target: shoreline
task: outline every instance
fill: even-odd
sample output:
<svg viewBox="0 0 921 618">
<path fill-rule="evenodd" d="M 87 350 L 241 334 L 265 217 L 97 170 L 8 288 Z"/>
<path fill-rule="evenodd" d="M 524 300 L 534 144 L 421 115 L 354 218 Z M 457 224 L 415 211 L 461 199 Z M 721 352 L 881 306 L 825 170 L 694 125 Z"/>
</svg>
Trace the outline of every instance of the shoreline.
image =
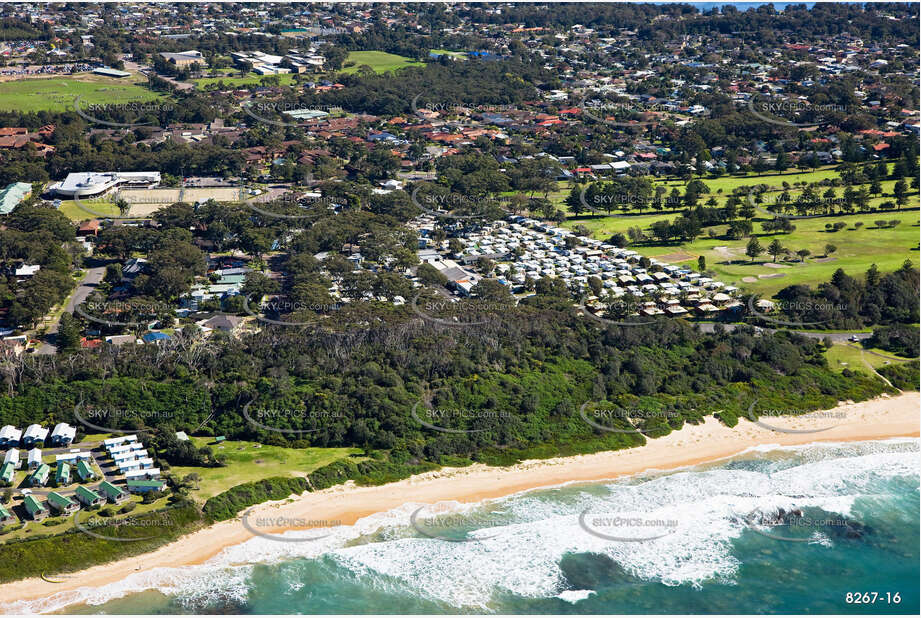
<svg viewBox="0 0 921 618">
<path fill-rule="evenodd" d="M 373 514 L 393 510 L 409 503 L 424 504 L 451 502 L 470 504 L 549 487 L 609 480 L 656 470 L 670 470 L 733 458 L 753 448 L 771 446 L 796 446 L 819 442 L 869 441 L 903 437 L 919 437 L 921 393 L 908 392 L 857 403 L 845 403 L 832 409 L 798 417 L 778 417 L 756 423 L 741 419 L 735 428 L 728 428 L 712 417 L 698 425 L 688 425 L 661 438 L 648 440 L 644 446 L 577 456 L 525 461 L 509 467 L 491 467 L 480 463 L 462 468 L 444 468 L 380 486 L 360 487 L 351 482 L 287 500 L 259 504 L 248 510 L 250 517 L 323 521 L 346 525 Z M 63 583 L 51 583 L 36 577 L 0 585 L 0 613 L 11 603 L 36 600 L 84 588 L 97 588 L 158 567 L 174 568 L 205 563 L 229 547 L 240 544 L 257 536 L 237 518 L 206 527 L 146 554 L 96 566 L 77 572 L 56 576 Z M 306 529 L 311 526 L 260 526 L 258 531 L 273 534 Z"/>
</svg>

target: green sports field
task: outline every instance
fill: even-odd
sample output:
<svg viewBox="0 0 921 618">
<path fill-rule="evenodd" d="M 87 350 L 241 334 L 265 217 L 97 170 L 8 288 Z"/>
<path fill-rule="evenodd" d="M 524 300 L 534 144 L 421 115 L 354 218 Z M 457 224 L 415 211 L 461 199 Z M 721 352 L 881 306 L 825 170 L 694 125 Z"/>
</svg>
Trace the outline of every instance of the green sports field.
<svg viewBox="0 0 921 618">
<path fill-rule="evenodd" d="M 44 79 L 23 79 L 12 81 L 0 82 L 0 110 L 27 112 L 49 111 L 60 112 L 74 110 L 74 100 L 80 96 L 80 106 L 99 104 L 120 104 L 132 102 L 146 102 L 160 99 L 164 96 L 148 89 L 134 76 L 120 79 L 88 74 L 83 74 L 73 77 L 59 77 Z"/>
<path fill-rule="evenodd" d="M 62 200 L 61 204 L 58 210 L 70 219 L 77 222 L 98 218 L 98 216 L 77 206 L 74 200 Z M 113 202 L 97 202 L 95 201 L 87 205 L 88 208 L 105 215 L 114 216 L 119 216 L 120 213 L 118 208 Z"/>
<path fill-rule="evenodd" d="M 341 72 L 346 73 L 352 73 L 357 72 L 359 67 L 365 65 L 370 66 L 376 73 L 383 73 L 400 69 L 411 66 L 424 66 L 424 63 L 413 60 L 407 57 L 380 51 L 354 51 L 349 53 L 345 61 Z"/>
</svg>

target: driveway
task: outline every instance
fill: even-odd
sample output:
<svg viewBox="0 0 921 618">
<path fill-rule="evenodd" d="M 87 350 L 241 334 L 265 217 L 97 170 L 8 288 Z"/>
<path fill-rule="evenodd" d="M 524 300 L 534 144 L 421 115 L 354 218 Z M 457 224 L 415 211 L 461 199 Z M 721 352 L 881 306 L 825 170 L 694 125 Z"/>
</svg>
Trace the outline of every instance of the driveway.
<svg viewBox="0 0 921 618">
<path fill-rule="evenodd" d="M 83 278 L 74 292 L 70 297 L 64 309 L 66 313 L 73 314 L 76 306 L 85 301 L 90 294 L 98 285 L 102 281 L 105 274 L 106 265 L 94 267 L 87 269 Z M 37 354 L 54 354 L 56 351 L 56 337 L 59 327 L 60 317 L 54 323 L 49 326 L 42 344 L 34 353 Z"/>
</svg>

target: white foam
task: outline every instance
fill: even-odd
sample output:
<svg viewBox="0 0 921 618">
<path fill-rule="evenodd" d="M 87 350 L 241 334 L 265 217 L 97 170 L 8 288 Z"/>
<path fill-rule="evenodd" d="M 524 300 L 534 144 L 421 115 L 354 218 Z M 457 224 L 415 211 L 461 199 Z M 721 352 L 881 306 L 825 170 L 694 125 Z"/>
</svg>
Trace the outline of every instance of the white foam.
<svg viewBox="0 0 921 618">
<path fill-rule="evenodd" d="M 570 590 L 562 592 L 556 596 L 561 599 L 572 604 L 575 604 L 579 601 L 584 600 L 597 593 L 593 590 Z"/>
<path fill-rule="evenodd" d="M 592 553 L 609 557 L 633 576 L 670 585 L 699 584 L 713 578 L 730 583 L 739 565 L 732 553 L 732 543 L 747 527 L 741 516 L 757 511 L 813 507 L 848 516 L 856 499 L 874 491 L 876 480 L 897 476 L 917 477 L 919 440 L 849 444 L 836 450 L 825 445 L 798 449 L 796 457 L 777 460 L 764 459 L 756 471 L 733 468 L 693 469 L 637 477 L 601 485 L 574 486 L 518 495 L 479 505 L 444 503 L 426 509 L 427 514 L 451 509 L 467 515 L 485 507 L 501 511 L 502 522 L 470 533 L 478 541 L 456 543 L 420 537 L 409 524 L 409 517 L 421 504 L 409 504 L 359 520 L 355 525 L 331 528 L 327 537 L 311 542 L 284 542 L 258 537 L 228 548 L 203 565 L 179 568 L 160 568 L 133 574 L 119 582 L 94 589 L 82 589 L 33 602 L 13 604 L 1 609 L 9 613 L 40 613 L 54 611 L 76 603 L 98 605 L 133 592 L 154 588 L 178 597 L 190 607 L 204 606 L 211 600 L 245 601 L 251 565 L 325 556 L 359 576 L 385 576 L 417 594 L 455 606 L 487 608 L 496 592 L 544 599 L 583 591 L 571 591 L 559 564 L 566 554 Z M 590 513 L 615 513 L 676 522 L 668 536 L 647 542 L 613 542 L 590 534 L 579 526 L 579 514 L 588 509 Z M 303 537 L 306 533 L 297 531 L 286 536 Z"/>
</svg>

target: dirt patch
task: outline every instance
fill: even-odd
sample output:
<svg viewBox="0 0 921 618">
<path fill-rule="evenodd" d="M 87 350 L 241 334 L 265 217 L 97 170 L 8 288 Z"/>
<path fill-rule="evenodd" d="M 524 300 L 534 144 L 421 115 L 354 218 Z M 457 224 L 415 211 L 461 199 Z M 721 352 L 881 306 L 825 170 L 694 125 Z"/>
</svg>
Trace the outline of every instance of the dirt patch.
<svg viewBox="0 0 921 618">
<path fill-rule="evenodd" d="M 721 257 L 728 259 L 736 258 L 744 254 L 744 250 L 741 248 L 730 248 L 727 246 L 715 246 L 712 250 Z"/>
<path fill-rule="evenodd" d="M 767 262 L 761 265 L 765 266 L 764 267 L 776 269 L 789 268 L 791 267 L 788 265 L 780 264 L 771 262 Z"/>
<path fill-rule="evenodd" d="M 816 262 L 820 262 L 820 263 L 836 261 L 839 258 L 833 257 L 823 257 L 821 258 L 814 258 L 810 261 Z"/>
<path fill-rule="evenodd" d="M 784 273 L 774 273 L 772 274 L 759 274 L 758 277 L 760 279 L 772 279 L 777 278 L 784 277 L 787 275 Z"/>
<path fill-rule="evenodd" d="M 758 279 L 756 277 L 746 276 L 741 279 L 742 282 L 747 283 L 753 283 L 757 282 Z"/>
<path fill-rule="evenodd" d="M 673 253 L 654 256 L 654 258 L 660 261 L 672 263 L 678 262 L 682 262 L 694 259 L 695 256 L 684 252 L 677 252 Z"/>
</svg>

